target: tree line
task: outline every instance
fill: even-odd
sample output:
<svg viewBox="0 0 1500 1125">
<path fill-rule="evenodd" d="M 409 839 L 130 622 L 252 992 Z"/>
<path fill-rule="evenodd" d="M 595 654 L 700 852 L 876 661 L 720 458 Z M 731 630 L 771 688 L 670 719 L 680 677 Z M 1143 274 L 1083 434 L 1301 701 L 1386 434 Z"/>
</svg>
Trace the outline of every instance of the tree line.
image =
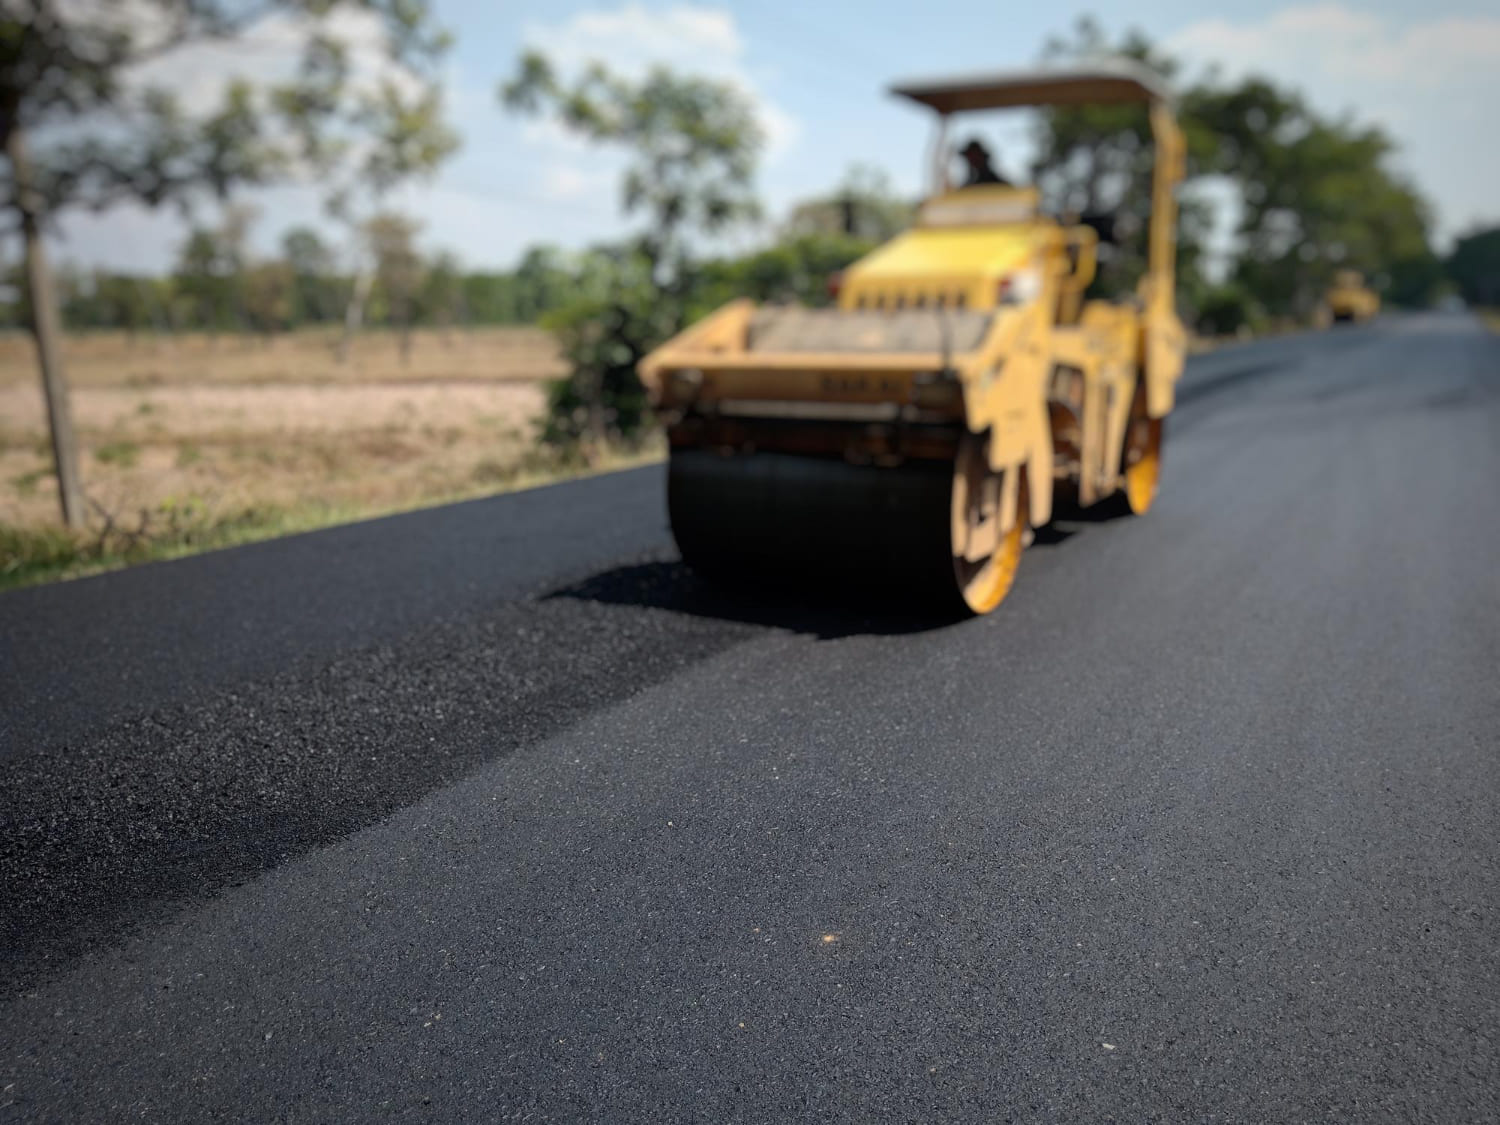
<svg viewBox="0 0 1500 1125">
<path fill-rule="evenodd" d="M 111 330 L 131 333 L 240 333 L 270 336 L 310 326 L 343 326 L 357 283 L 357 271 L 341 263 L 344 256 L 313 227 L 297 225 L 281 235 L 277 254 L 251 255 L 222 228 L 198 228 L 186 239 L 171 270 L 160 276 L 64 266 L 55 271 L 54 284 L 64 325 L 71 331 Z M 450 252 L 422 253 L 414 243 L 415 222 L 396 213 L 382 213 L 371 220 L 374 264 L 362 322 L 398 331 L 413 328 L 535 324 L 563 300 L 569 275 L 566 253 L 548 245 L 530 249 L 513 270 L 465 270 Z M 12 269 L 0 297 L 0 327 L 21 328 L 27 323 L 28 309 L 19 269 Z"/>
<path fill-rule="evenodd" d="M 254 212 L 236 205 L 221 225 L 194 228 L 183 241 L 172 269 L 160 276 L 64 266 L 54 271 L 54 285 L 63 324 L 69 331 L 118 331 L 130 334 L 232 333 L 270 337 L 301 328 L 345 325 L 358 273 L 340 263 L 343 255 L 312 226 L 295 226 L 282 233 L 277 253 L 255 255 L 246 246 Z M 615 248 L 605 245 L 571 253 L 549 244 L 530 247 L 511 270 L 465 270 L 451 252 L 424 253 L 416 244 L 417 222 L 393 211 L 374 216 L 363 231 L 373 266 L 362 322 L 404 334 L 412 329 L 542 325 L 571 304 L 619 257 Z M 829 275 L 903 227 L 913 209 L 892 195 L 883 178 L 863 173 L 883 194 L 854 198 L 859 219 L 848 226 L 841 217 L 847 194 L 800 205 L 767 248 L 735 258 L 714 258 L 697 264 L 691 284 L 695 306 L 720 303 L 744 292 L 768 299 L 823 303 Z M 22 271 L 14 266 L 0 284 L 0 328 L 21 329 L 28 323 L 29 311 Z"/>
<path fill-rule="evenodd" d="M 343 325 L 357 272 L 341 265 L 341 250 L 311 226 L 290 227 L 279 240 L 279 253 L 255 256 L 245 247 L 254 211 L 235 206 L 220 226 L 194 228 L 181 245 L 174 268 L 160 276 L 63 266 L 53 276 L 63 323 L 71 331 L 113 330 L 131 334 L 236 333 L 270 336 L 302 328 Z M 423 253 L 416 245 L 417 222 L 392 211 L 373 216 L 364 233 L 374 263 L 364 322 L 405 334 L 409 329 L 541 325 L 573 303 L 621 254 L 605 245 L 574 253 L 545 244 L 529 248 L 511 270 L 465 270 L 451 252 Z M 826 302 L 828 277 L 909 224 L 916 208 L 893 191 L 883 174 L 857 168 L 828 194 L 797 205 L 766 248 L 735 258 L 712 258 L 696 264 L 688 287 L 689 305 L 704 312 L 738 295 L 815 305 Z M 1247 258 L 1223 279 L 1210 281 L 1201 266 L 1202 248 L 1186 239 L 1180 251 L 1188 270 L 1183 280 L 1182 311 L 1202 331 L 1227 332 L 1270 315 L 1292 316 L 1300 299 L 1304 312 L 1318 298 L 1317 282 L 1301 282 L 1301 289 L 1276 284 L 1263 263 Z M 1442 259 L 1419 250 L 1371 276 L 1396 306 L 1420 307 L 1451 292 L 1478 306 L 1500 306 L 1500 227 L 1464 235 Z M 23 273 L 14 266 L 0 282 L 0 329 L 24 329 L 29 317 Z M 1100 289 L 1119 289 L 1128 248 L 1115 248 L 1114 279 L 1102 281 Z"/>
</svg>

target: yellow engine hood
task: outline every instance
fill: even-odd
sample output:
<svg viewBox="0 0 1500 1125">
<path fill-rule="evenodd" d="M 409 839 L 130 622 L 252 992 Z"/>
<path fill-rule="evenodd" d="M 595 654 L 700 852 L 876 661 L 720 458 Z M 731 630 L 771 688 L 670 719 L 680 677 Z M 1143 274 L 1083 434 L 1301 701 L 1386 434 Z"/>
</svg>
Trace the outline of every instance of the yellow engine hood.
<svg viewBox="0 0 1500 1125">
<path fill-rule="evenodd" d="M 942 305 L 978 309 L 996 305 L 996 281 L 1034 260 L 1046 228 L 1034 223 L 1003 225 L 911 229 L 857 262 L 847 270 L 839 302 L 844 309 L 885 308 Z"/>
</svg>

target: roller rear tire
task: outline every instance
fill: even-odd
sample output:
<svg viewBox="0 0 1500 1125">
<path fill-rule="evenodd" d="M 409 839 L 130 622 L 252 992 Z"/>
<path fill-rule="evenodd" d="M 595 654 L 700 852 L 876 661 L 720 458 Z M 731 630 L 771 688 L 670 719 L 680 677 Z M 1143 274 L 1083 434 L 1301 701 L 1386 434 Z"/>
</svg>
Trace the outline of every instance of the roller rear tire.
<svg viewBox="0 0 1500 1125">
<path fill-rule="evenodd" d="M 1152 507 L 1159 489 L 1164 431 L 1163 419 L 1142 416 L 1131 418 L 1125 452 L 1123 502 L 1130 514 L 1143 515 Z"/>
</svg>

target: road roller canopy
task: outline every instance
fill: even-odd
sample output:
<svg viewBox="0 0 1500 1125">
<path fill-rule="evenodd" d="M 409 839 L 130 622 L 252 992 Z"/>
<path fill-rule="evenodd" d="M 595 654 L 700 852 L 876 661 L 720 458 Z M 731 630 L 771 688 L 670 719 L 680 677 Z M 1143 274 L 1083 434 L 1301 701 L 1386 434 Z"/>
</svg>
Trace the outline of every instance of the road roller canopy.
<svg viewBox="0 0 1500 1125">
<path fill-rule="evenodd" d="M 946 117 L 953 113 L 1012 107 L 1139 102 L 1169 102 L 1169 92 L 1157 73 L 1128 59 L 1104 59 L 1075 67 L 1005 71 L 953 76 L 934 80 L 902 82 L 891 87 L 891 92 L 923 105 Z"/>
</svg>

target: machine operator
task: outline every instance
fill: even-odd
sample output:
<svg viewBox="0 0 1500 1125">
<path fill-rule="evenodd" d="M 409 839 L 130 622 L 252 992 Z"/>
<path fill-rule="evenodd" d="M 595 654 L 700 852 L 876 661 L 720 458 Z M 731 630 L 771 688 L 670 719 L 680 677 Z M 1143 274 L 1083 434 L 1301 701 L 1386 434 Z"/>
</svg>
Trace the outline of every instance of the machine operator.
<svg viewBox="0 0 1500 1125">
<path fill-rule="evenodd" d="M 1015 186 L 994 168 L 989 150 L 978 138 L 972 138 L 959 152 L 967 164 L 968 171 L 964 187 L 989 184 L 1007 186 Z"/>
</svg>

